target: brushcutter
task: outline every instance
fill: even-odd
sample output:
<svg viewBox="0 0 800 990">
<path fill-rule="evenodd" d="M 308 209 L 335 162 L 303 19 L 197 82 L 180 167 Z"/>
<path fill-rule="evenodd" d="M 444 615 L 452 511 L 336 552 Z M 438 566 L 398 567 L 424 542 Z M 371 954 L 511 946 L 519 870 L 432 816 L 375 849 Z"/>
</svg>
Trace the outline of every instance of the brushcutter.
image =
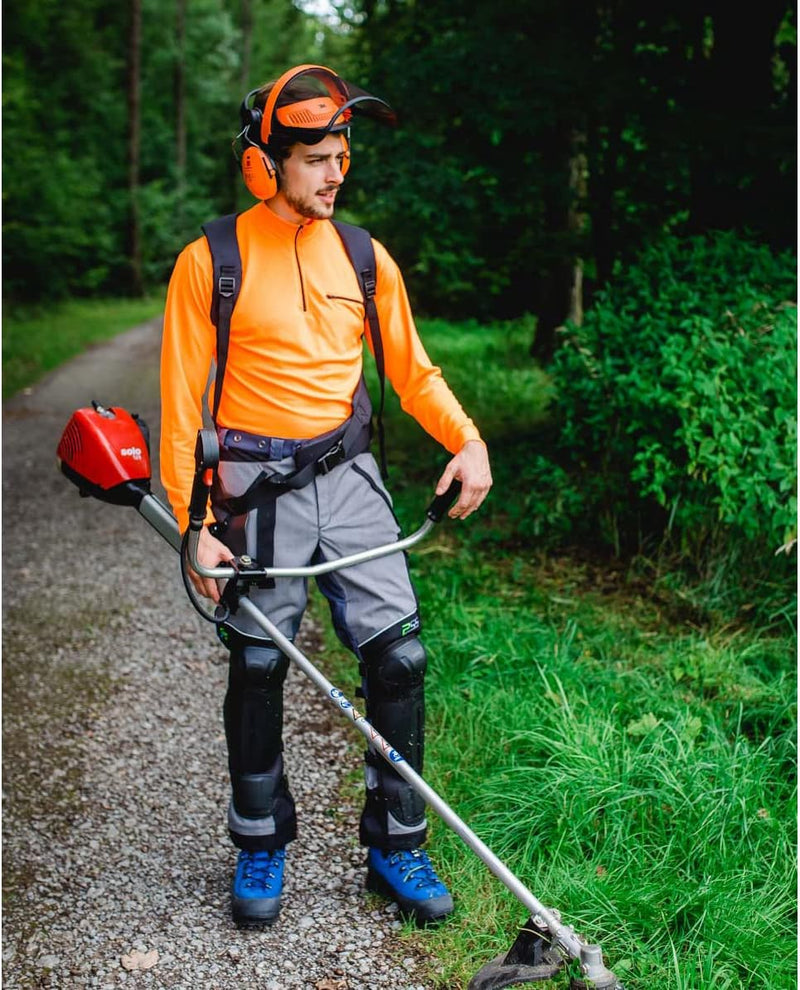
<svg viewBox="0 0 800 990">
<path fill-rule="evenodd" d="M 195 454 L 195 475 L 189 510 L 190 524 L 183 539 L 172 511 L 151 490 L 148 434 L 144 421 L 118 407 L 105 407 L 94 401 L 91 407 L 77 409 L 66 426 L 57 450 L 60 469 L 83 494 L 114 504 L 133 506 L 181 556 L 184 576 L 188 565 L 201 576 L 225 582 L 220 605 L 212 612 L 204 607 L 187 579 L 186 584 L 194 605 L 207 618 L 220 623 L 236 610 L 250 617 L 365 737 L 369 746 L 392 766 L 531 913 L 510 949 L 482 967 L 469 984 L 468 990 L 489 990 L 551 979 L 567 964 L 581 973 L 570 978 L 570 989 L 623 990 L 622 985 L 604 964 L 600 946 L 587 942 L 560 918 L 559 911 L 544 906 L 350 702 L 248 598 L 248 590 L 277 578 L 313 577 L 406 550 L 423 540 L 458 496 L 458 484 L 432 500 L 421 528 L 403 539 L 319 564 L 292 568 L 263 567 L 250 557 L 238 556 L 228 566 L 204 567 L 196 560 L 199 536 L 204 524 L 213 475 L 219 460 L 218 440 L 213 430 L 199 430 Z"/>
</svg>

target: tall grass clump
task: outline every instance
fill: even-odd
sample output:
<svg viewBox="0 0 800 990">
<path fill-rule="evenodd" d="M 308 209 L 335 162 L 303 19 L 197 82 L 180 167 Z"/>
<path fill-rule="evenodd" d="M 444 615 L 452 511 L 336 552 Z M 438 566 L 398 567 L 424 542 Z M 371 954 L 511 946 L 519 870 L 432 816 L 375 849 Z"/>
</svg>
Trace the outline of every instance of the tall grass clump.
<svg viewBox="0 0 800 990">
<path fill-rule="evenodd" d="M 516 578 L 461 555 L 441 561 L 445 579 L 427 556 L 414 569 L 426 610 L 425 641 L 430 652 L 429 699 L 434 756 L 429 759 L 429 778 L 455 805 L 460 814 L 545 904 L 555 906 L 583 936 L 600 941 L 608 961 L 628 988 L 718 986 L 788 988 L 795 986 L 795 746 L 795 683 L 784 643 L 772 637 L 660 627 L 652 606 L 631 612 L 624 596 L 609 603 L 590 591 L 564 598 L 554 584 L 536 591 L 527 583 L 543 577 L 534 567 L 518 569 Z M 461 937 L 462 953 L 450 954 L 441 986 L 465 986 L 469 969 L 509 945 L 522 910 L 449 832 L 436 829 L 437 853 L 456 887 L 462 913 L 440 937 L 445 944 Z"/>
<path fill-rule="evenodd" d="M 411 572 L 421 605 L 423 638 L 428 654 L 425 778 L 543 903 L 561 911 L 564 921 L 602 948 L 606 962 L 630 990 L 795 990 L 796 968 L 796 640 L 784 557 L 774 582 L 775 618 L 745 586 L 754 543 L 740 526 L 714 523 L 740 556 L 718 580 L 688 583 L 678 551 L 627 558 L 607 552 L 614 539 L 601 540 L 601 483 L 587 461 L 583 475 L 559 448 L 559 404 L 552 378 L 529 362 L 530 321 L 487 327 L 425 320 L 420 327 L 426 346 L 488 442 L 496 484 L 480 512 L 462 523 L 446 521 L 410 555 Z M 404 931 L 434 958 L 422 983 L 438 990 L 463 990 L 482 963 L 508 949 L 527 913 L 456 836 L 431 814 L 429 852 L 456 895 L 457 913 L 435 931 Z M 416 528 L 447 456 L 388 397 L 387 420 L 390 486 L 405 531 Z M 353 685 L 353 658 L 334 660 L 329 646 L 325 663 L 341 663 L 334 677 Z M 644 521 L 644 500 L 632 486 L 628 523 Z M 715 603 L 727 593 L 740 595 L 733 617 Z M 596 459 L 602 463 L 604 435 L 598 427 Z M 688 532 L 685 553 L 700 555 Z M 545 990 L 566 986 L 561 978 L 541 985 Z"/>
</svg>

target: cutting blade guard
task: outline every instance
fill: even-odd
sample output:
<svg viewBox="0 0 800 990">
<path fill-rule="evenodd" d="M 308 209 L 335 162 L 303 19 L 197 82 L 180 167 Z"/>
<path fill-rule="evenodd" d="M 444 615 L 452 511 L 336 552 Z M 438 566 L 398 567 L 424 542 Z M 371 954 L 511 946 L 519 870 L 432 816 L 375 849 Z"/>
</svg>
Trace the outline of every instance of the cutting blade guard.
<svg viewBox="0 0 800 990">
<path fill-rule="evenodd" d="M 565 960 L 553 946 L 547 927 L 531 917 L 526 925 L 521 928 L 511 949 L 484 965 L 469 983 L 468 990 L 498 990 L 502 988 L 554 979 L 564 965 Z"/>
</svg>

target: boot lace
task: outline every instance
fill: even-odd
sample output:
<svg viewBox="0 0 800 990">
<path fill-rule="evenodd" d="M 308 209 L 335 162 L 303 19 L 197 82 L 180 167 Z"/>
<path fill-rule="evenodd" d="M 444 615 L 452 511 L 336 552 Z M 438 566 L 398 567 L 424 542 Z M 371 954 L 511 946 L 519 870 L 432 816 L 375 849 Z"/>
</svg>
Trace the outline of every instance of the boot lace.
<svg viewBox="0 0 800 990">
<path fill-rule="evenodd" d="M 276 880 L 278 876 L 277 872 L 285 858 L 285 849 L 270 851 L 243 851 L 242 858 L 242 873 L 244 886 L 250 888 L 259 887 L 270 891 L 274 885 L 271 881 Z"/>
<path fill-rule="evenodd" d="M 400 850 L 391 852 L 388 861 L 390 866 L 397 868 L 402 877 L 402 882 L 415 881 L 418 888 L 439 885 L 441 882 L 433 867 L 427 854 L 421 848 L 411 850 Z"/>
</svg>

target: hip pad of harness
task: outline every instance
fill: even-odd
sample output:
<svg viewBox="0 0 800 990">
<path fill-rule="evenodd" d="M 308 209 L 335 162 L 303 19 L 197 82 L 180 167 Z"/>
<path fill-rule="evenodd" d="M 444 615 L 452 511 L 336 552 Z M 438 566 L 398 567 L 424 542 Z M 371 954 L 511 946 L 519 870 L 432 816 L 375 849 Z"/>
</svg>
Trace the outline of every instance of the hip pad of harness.
<svg viewBox="0 0 800 990">
<path fill-rule="evenodd" d="M 341 427 L 321 437 L 303 441 L 280 441 L 284 444 L 297 444 L 293 453 L 297 469 L 287 475 L 262 472 L 242 495 L 225 499 L 221 504 L 230 515 L 241 515 L 256 507 L 267 498 L 274 498 L 286 491 L 305 487 L 319 474 L 327 473 L 335 467 L 367 450 L 370 442 L 372 409 L 363 375 L 353 397 L 353 413 Z M 275 438 L 245 435 L 246 443 L 242 442 L 243 434 L 236 434 L 243 449 L 242 459 L 253 460 L 252 450 L 263 443 L 265 451 L 275 446 Z M 237 459 L 237 451 L 226 444 L 222 459 L 230 460 Z"/>
</svg>

